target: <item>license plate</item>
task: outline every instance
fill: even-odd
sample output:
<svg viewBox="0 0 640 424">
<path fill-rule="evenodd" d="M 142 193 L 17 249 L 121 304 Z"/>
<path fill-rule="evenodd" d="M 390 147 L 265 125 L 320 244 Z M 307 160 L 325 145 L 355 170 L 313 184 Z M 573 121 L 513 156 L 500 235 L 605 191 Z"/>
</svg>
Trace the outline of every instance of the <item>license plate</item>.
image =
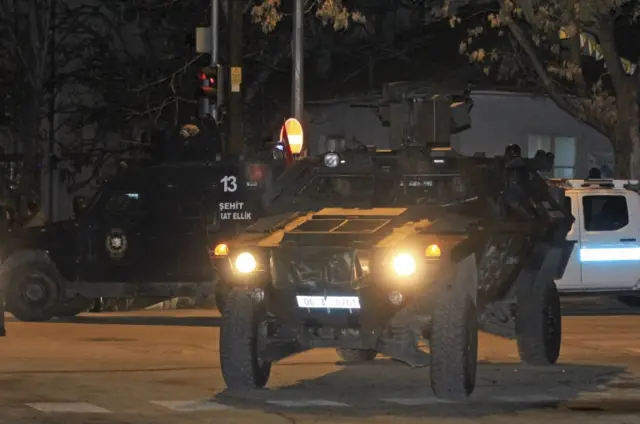
<svg viewBox="0 0 640 424">
<path fill-rule="evenodd" d="M 308 308 L 312 309 L 316 308 L 327 309 L 360 309 L 360 305 L 359 298 L 356 296 L 297 296 L 297 303 L 300 308 Z"/>
</svg>

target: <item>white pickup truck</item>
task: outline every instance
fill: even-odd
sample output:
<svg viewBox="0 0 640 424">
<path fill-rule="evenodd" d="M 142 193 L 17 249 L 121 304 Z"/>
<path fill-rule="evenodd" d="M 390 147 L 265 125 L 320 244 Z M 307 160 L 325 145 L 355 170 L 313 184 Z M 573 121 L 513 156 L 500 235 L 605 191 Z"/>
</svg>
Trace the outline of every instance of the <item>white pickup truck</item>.
<svg viewBox="0 0 640 424">
<path fill-rule="evenodd" d="M 616 180 L 590 179 L 584 180 L 570 179 L 568 180 L 548 180 L 552 184 L 561 186 L 566 189 L 565 205 L 570 208 L 575 218 L 574 224 L 566 238 L 576 243 L 563 277 L 555 282 L 562 295 L 607 295 L 617 297 L 619 301 L 629 306 L 640 307 L 640 198 L 638 180 Z"/>
</svg>

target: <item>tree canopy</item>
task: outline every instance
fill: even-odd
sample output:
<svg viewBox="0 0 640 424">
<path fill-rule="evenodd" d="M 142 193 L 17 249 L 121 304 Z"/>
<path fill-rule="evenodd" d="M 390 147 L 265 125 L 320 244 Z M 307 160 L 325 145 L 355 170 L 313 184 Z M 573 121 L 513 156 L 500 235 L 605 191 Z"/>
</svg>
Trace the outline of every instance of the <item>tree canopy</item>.
<svg viewBox="0 0 640 424">
<path fill-rule="evenodd" d="M 468 29 L 468 38 L 461 41 L 460 51 L 472 61 L 481 65 L 487 73 L 496 72 L 533 77 L 558 107 L 610 137 L 616 157 L 616 169 L 619 176 L 636 178 L 640 177 L 640 137 L 638 132 L 640 124 L 637 93 L 640 88 L 640 73 L 637 65 L 640 54 L 640 47 L 632 41 L 639 35 L 637 19 L 640 15 L 640 4 L 634 0 L 500 0 L 494 3 L 494 9 L 483 12 L 486 22 Z M 473 11 L 445 6 L 443 12 L 449 15 L 452 25 L 459 23 Z M 488 36 L 506 37 L 509 41 L 487 48 L 482 46 Z"/>
<path fill-rule="evenodd" d="M 441 20 L 448 20 L 451 27 L 464 26 L 466 34 L 460 42 L 460 53 L 468 57 L 469 61 L 497 80 L 516 79 L 537 85 L 563 110 L 609 137 L 615 152 L 617 174 L 624 177 L 640 178 L 640 147 L 638 97 L 640 86 L 640 45 L 631 41 L 639 39 L 640 31 L 637 20 L 640 15 L 640 3 L 636 0 L 420 0 L 409 2 L 397 2 L 408 8 L 411 2 L 413 14 L 420 8 L 420 21 L 413 20 L 412 25 L 428 25 Z M 325 25 L 331 21 L 335 30 L 344 31 L 357 22 L 370 29 L 370 16 L 366 11 L 373 3 L 381 4 L 385 1 L 352 0 L 317 0 L 306 4 L 312 4 L 316 15 Z M 282 18 L 282 13 L 277 10 L 281 4 L 280 0 L 263 0 L 253 10 L 254 20 L 259 21 L 264 31 L 271 31 Z"/>
</svg>

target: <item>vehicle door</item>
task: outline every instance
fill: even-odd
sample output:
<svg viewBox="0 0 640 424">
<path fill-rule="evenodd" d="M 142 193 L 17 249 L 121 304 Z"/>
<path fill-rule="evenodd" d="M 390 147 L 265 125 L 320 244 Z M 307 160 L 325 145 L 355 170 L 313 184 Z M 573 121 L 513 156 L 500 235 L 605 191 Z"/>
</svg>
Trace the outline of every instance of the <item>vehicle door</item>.
<svg viewBox="0 0 640 424">
<path fill-rule="evenodd" d="M 149 254 L 153 263 L 149 270 L 149 277 L 157 282 L 205 282 L 212 281 L 212 272 L 208 254 L 208 247 L 203 210 L 202 190 L 198 190 L 198 185 L 188 181 L 180 179 L 169 182 L 164 189 L 160 189 L 155 192 L 154 203 L 154 215 L 150 218 Z"/>
<path fill-rule="evenodd" d="M 565 209 L 571 212 L 575 220 L 571 228 L 567 234 L 566 240 L 576 242 L 574 249 L 573 249 L 562 278 L 556 281 L 557 286 L 560 291 L 567 290 L 578 290 L 582 288 L 582 280 L 579 243 L 580 239 L 581 218 L 578 192 L 569 190 L 564 199 L 564 205 Z"/>
<path fill-rule="evenodd" d="M 607 289 L 612 290 L 632 288 L 636 283 L 640 275 L 640 230 L 637 219 L 631 215 L 630 210 L 636 210 L 640 203 L 638 195 L 634 192 L 626 190 L 602 190 L 580 193 L 580 204 L 582 217 L 580 243 L 580 256 L 582 279 L 584 289 L 591 290 Z"/>
<path fill-rule="evenodd" d="M 264 192 L 265 169 L 256 164 L 240 164 L 236 165 L 222 166 L 211 170 L 210 175 L 212 181 L 210 185 L 211 189 L 207 191 L 205 208 L 208 216 L 208 232 L 212 240 L 218 238 L 216 233 L 221 236 L 236 233 L 256 219 L 262 214 L 262 196 Z"/>
<path fill-rule="evenodd" d="M 85 260 L 81 267 L 81 279 L 85 281 L 104 282 L 143 282 L 147 273 L 148 262 L 147 251 L 147 226 L 149 211 L 146 204 L 145 193 L 138 189 L 117 188 L 105 190 L 85 218 L 85 227 L 86 247 L 84 251 Z"/>
</svg>

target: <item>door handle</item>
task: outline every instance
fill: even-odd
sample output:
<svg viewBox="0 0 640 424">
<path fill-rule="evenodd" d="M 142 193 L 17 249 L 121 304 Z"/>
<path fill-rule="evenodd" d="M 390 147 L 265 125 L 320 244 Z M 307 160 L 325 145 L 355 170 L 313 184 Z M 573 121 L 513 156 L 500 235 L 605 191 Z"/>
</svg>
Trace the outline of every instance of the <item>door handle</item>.
<svg viewBox="0 0 640 424">
<path fill-rule="evenodd" d="M 620 239 L 620 242 L 636 242 L 636 238 L 622 238 L 624 239 Z"/>
</svg>

